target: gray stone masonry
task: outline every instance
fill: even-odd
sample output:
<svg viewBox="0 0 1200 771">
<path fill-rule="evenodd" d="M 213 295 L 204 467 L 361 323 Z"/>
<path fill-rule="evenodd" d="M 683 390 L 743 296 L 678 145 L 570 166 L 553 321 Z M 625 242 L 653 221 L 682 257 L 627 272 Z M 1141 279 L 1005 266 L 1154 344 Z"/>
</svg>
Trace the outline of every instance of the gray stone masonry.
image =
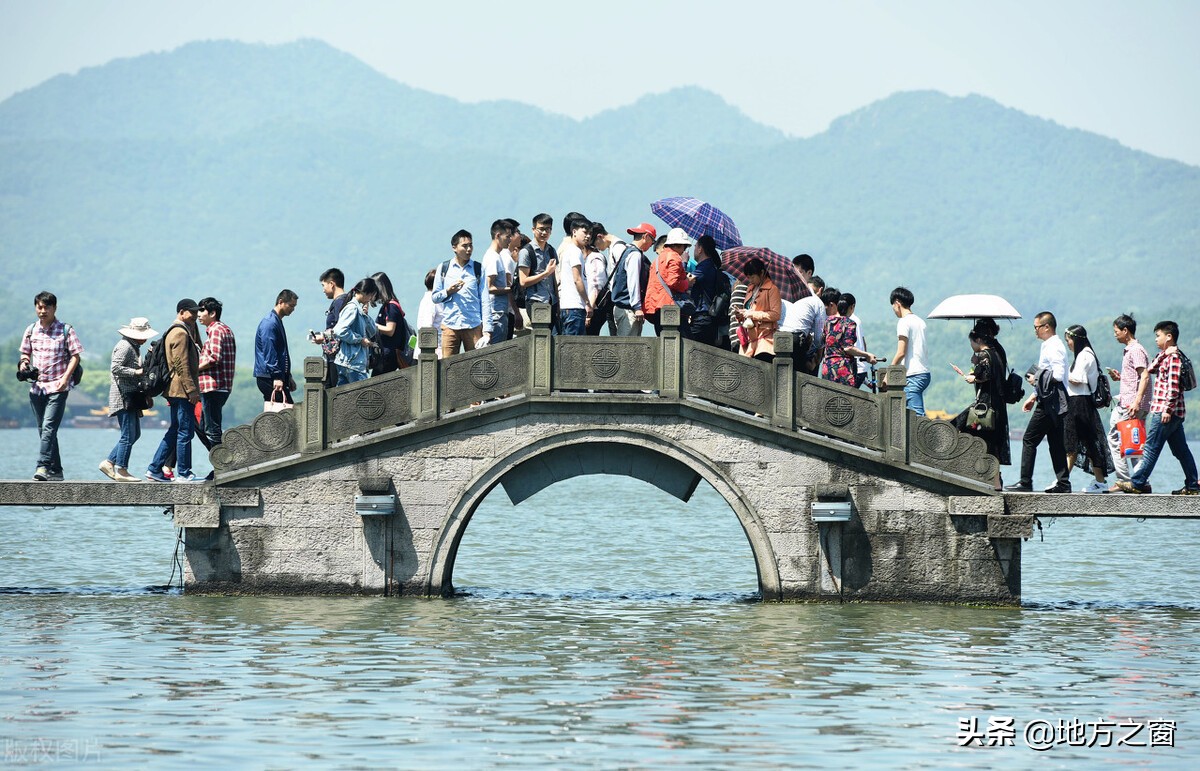
<svg viewBox="0 0 1200 771">
<path fill-rule="evenodd" d="M 738 518 L 752 549 L 762 597 L 771 600 L 893 600 L 1014 604 L 1020 601 L 1020 542 L 1029 519 L 1004 516 L 1002 497 L 953 495 L 926 489 L 930 481 L 875 458 L 806 451 L 798 440 L 783 438 L 764 423 L 759 432 L 734 433 L 718 411 L 648 399 L 641 414 L 579 414 L 562 410 L 556 399 L 539 403 L 495 403 L 439 422 L 438 430 L 400 434 L 331 456 L 318 456 L 258 476 L 259 506 L 226 510 L 219 529 L 188 528 L 185 581 L 189 591 L 267 593 L 342 592 L 441 595 L 453 593 L 453 568 L 459 542 L 478 504 L 499 485 L 517 502 L 564 477 L 610 472 L 641 478 L 687 500 L 701 479 L 711 484 Z M 814 524 L 809 505 L 819 497 L 851 501 L 854 515 L 846 524 Z M 398 513 L 389 517 L 358 516 L 353 499 L 362 492 L 395 494 Z M 967 498 L 989 503 L 971 510 Z M 661 525 L 647 512 L 646 528 Z"/>
</svg>

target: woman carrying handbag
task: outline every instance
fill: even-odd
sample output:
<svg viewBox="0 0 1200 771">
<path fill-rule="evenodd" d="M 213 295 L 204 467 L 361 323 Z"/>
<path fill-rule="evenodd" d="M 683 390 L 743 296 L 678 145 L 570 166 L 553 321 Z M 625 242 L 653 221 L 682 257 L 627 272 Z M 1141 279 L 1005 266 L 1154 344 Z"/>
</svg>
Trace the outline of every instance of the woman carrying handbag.
<svg viewBox="0 0 1200 771">
<path fill-rule="evenodd" d="M 975 388 L 975 402 L 952 421 L 960 431 L 977 436 L 984 440 L 987 452 L 998 459 L 1000 465 L 1012 465 L 1009 438 L 1009 426 L 1004 389 L 1005 374 L 1007 370 L 1007 363 L 998 350 L 994 339 L 975 328 L 968 335 L 974 353 L 971 372 L 964 373 L 955 365 L 954 370 Z M 998 470 L 994 486 L 998 490 L 1002 488 L 1002 480 Z"/>
</svg>

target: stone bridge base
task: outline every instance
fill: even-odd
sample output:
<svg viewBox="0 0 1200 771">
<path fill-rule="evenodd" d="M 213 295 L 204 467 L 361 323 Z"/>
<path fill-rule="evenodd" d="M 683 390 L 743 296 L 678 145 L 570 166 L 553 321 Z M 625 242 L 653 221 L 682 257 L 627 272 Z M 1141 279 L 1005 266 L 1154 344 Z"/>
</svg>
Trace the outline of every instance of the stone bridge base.
<svg viewBox="0 0 1200 771">
<path fill-rule="evenodd" d="M 261 493 L 257 506 L 222 507 L 219 528 L 187 527 L 185 585 L 188 592 L 445 595 L 453 592 L 452 574 L 458 544 L 478 504 L 499 484 L 516 503 L 558 480 L 582 474 L 607 473 L 640 478 L 686 500 L 702 479 L 710 483 L 737 515 L 754 553 L 761 593 L 765 600 L 961 602 L 1003 604 L 1019 603 L 1021 539 L 1028 536 L 1032 517 L 1005 516 L 1003 498 L 955 495 L 952 488 L 943 489 L 832 439 L 823 445 L 783 439 L 765 427 L 760 437 L 748 436 L 741 415 L 737 435 L 722 429 L 721 409 L 687 404 L 647 404 L 644 414 L 607 417 L 602 405 L 583 408 L 597 414 L 539 414 L 537 405 L 506 407 L 502 402 L 448 418 L 421 432 L 396 431 L 352 440 L 327 453 L 258 474 L 251 482 Z M 852 504 L 848 522 L 814 523 L 810 504 L 819 500 Z M 366 493 L 394 506 L 394 514 L 356 512 L 355 498 Z M 668 527 L 647 512 L 644 528 Z"/>
</svg>

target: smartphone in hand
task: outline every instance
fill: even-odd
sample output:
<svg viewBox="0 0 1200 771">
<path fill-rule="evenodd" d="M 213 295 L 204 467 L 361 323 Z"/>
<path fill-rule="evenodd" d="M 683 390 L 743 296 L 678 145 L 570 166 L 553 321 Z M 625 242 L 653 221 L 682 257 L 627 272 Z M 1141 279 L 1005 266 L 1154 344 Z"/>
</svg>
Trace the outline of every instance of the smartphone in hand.
<svg viewBox="0 0 1200 771">
<path fill-rule="evenodd" d="M 956 373 L 960 376 L 965 376 L 962 370 L 951 361 L 950 365 Z"/>
</svg>

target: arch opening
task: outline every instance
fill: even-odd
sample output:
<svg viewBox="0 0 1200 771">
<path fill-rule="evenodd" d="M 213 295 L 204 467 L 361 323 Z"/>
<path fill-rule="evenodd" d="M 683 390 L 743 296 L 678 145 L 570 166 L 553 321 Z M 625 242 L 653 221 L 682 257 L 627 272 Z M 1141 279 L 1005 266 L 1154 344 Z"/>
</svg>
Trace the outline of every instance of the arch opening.
<svg viewBox="0 0 1200 771">
<path fill-rule="evenodd" d="M 722 469 L 689 449 L 656 435 L 617 428 L 599 432 L 571 431 L 544 437 L 516 450 L 477 476 L 452 506 L 450 516 L 436 540 L 428 593 L 453 595 L 455 562 L 469 524 L 480 509 L 484 512 L 477 534 L 519 552 L 543 574 L 543 568 L 558 560 L 573 580 L 583 575 L 609 595 L 626 596 L 630 576 L 638 573 L 638 560 L 651 567 L 646 580 L 668 588 L 651 594 L 736 595 L 778 599 L 780 592 L 779 569 L 763 524 Z M 703 579 L 712 574 L 728 576 L 726 568 L 711 570 L 713 556 L 723 553 L 744 569 L 747 556 L 757 572 L 746 582 L 735 580 L 719 588 Z M 518 566 L 473 537 L 467 543 L 473 557 Z M 616 553 L 626 562 L 621 570 L 579 569 L 580 561 L 608 560 Z M 492 572 L 485 583 L 520 590 L 511 580 Z M 691 579 L 696 592 L 679 583 Z M 563 586 L 569 592 L 579 587 Z"/>
<path fill-rule="evenodd" d="M 633 478 L 602 474 L 559 480 L 517 506 L 497 488 L 478 506 L 458 548 L 453 580 L 456 594 L 496 597 L 566 597 L 585 599 L 747 600 L 757 597 L 758 583 L 752 551 L 732 511 L 710 485 L 701 482 L 688 504 L 650 484 Z"/>
</svg>

